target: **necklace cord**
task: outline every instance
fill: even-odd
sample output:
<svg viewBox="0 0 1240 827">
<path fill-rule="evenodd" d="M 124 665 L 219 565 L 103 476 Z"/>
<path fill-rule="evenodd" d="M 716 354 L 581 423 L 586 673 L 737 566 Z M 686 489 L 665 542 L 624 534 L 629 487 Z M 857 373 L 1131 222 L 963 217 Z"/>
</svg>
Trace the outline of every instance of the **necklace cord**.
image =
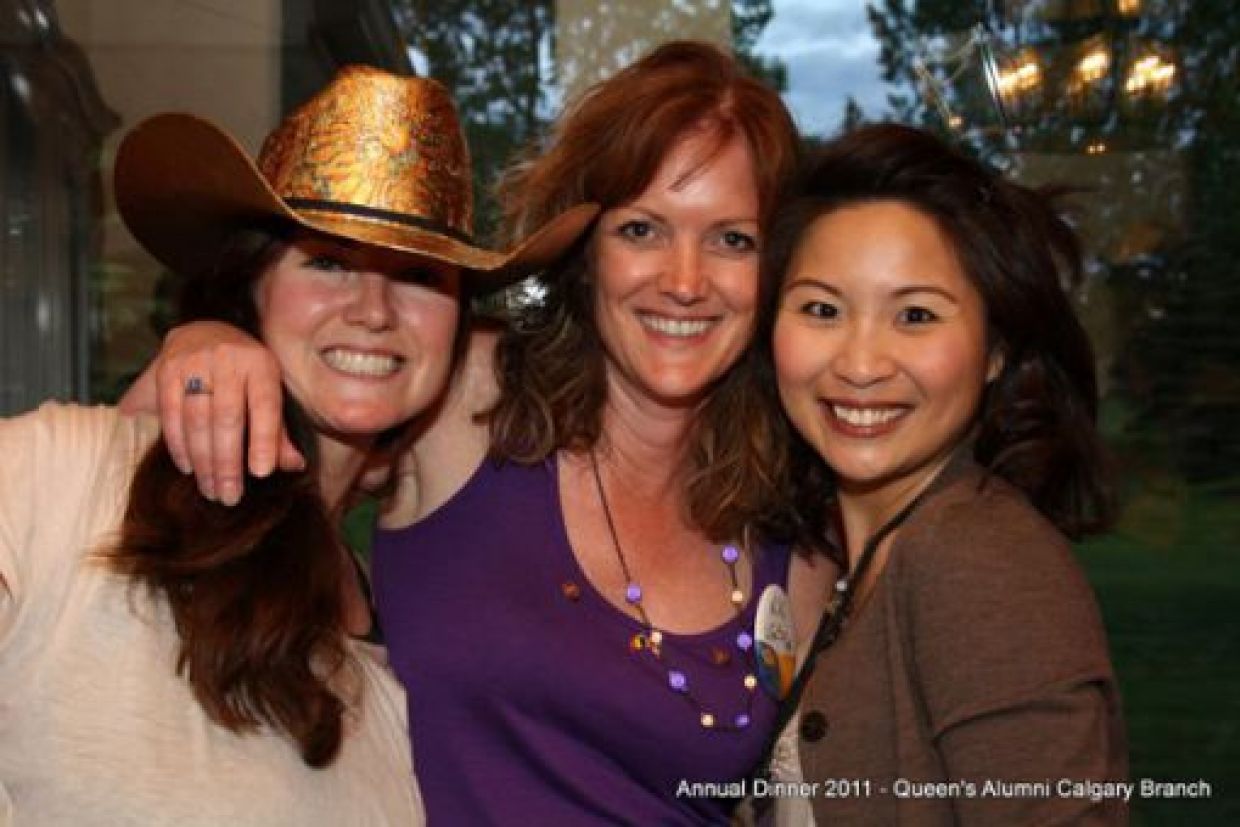
<svg viewBox="0 0 1240 827">
<path fill-rule="evenodd" d="M 867 540 L 855 569 L 837 581 L 832 603 L 824 613 L 815 632 L 810 650 L 780 706 L 774 727 L 761 761 L 756 766 L 754 779 L 770 780 L 770 767 L 775 747 L 783 730 L 795 713 L 817 663 L 818 656 L 836 641 L 850 612 L 854 595 L 853 585 L 865 576 L 880 544 L 911 515 L 924 499 L 929 490 L 923 490 L 899 512 L 885 523 Z"/>
<path fill-rule="evenodd" d="M 747 705 L 743 711 L 735 715 L 731 725 L 719 724 L 714 713 L 709 712 L 697 701 L 686 673 L 663 660 L 661 649 L 663 641 L 662 632 L 655 627 L 645 609 L 641 588 L 633 577 L 622 548 L 612 512 L 606 496 L 595 451 L 589 451 L 592 473 L 614 550 L 625 579 L 625 600 L 637 613 L 646 631 L 633 639 L 645 638 L 646 642 L 641 646 L 634 646 L 635 650 L 647 648 L 656 660 L 663 661 L 670 687 L 697 709 L 699 721 L 704 728 L 737 731 L 746 729 L 751 721 L 752 705 L 758 679 L 748 671 L 742 681 L 746 691 Z M 732 590 L 730 596 L 736 616 L 740 619 L 743 596 L 739 588 L 735 564 L 740 553 L 731 545 L 723 550 L 722 557 L 728 568 Z M 742 653 L 748 653 L 753 645 L 753 638 L 743 628 L 737 637 L 736 644 Z"/>
</svg>

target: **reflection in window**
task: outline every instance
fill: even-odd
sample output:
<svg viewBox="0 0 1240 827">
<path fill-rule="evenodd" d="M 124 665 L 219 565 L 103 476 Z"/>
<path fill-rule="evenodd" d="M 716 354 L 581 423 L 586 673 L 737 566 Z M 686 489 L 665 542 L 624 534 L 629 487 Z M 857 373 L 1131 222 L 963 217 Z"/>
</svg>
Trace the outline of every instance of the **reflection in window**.
<svg viewBox="0 0 1240 827">
<path fill-rule="evenodd" d="M 90 69 L 79 50 L 61 34 L 50 2 L 0 0 L 0 251 L 0 416 L 26 410 L 49 398 L 87 400 L 89 393 L 89 350 L 95 330 L 96 306 L 87 275 L 97 258 L 100 191 L 97 166 L 101 138 L 117 124 L 116 117 L 100 101 Z"/>
</svg>

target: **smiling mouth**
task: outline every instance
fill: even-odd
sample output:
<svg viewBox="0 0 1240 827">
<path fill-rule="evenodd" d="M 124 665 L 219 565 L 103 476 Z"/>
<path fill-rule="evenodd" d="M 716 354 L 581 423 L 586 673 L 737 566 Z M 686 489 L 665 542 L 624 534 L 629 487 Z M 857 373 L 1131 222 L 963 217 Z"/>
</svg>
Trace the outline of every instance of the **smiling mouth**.
<svg viewBox="0 0 1240 827">
<path fill-rule="evenodd" d="M 649 313 L 638 313 L 637 317 L 640 323 L 646 328 L 661 335 L 679 338 L 689 338 L 701 336 L 720 321 L 716 318 L 706 319 L 680 319 Z"/>
<path fill-rule="evenodd" d="M 905 406 L 884 405 L 880 406 L 860 406 L 829 402 L 825 402 L 823 406 L 829 413 L 829 420 L 836 430 L 849 436 L 859 436 L 870 437 L 883 435 L 895 429 L 912 408 Z"/>
<path fill-rule="evenodd" d="M 330 348 L 322 352 L 323 361 L 333 369 L 346 374 L 357 376 L 382 378 L 393 374 L 399 370 L 404 360 L 398 356 L 373 353 L 366 353 L 340 348 Z"/>
</svg>

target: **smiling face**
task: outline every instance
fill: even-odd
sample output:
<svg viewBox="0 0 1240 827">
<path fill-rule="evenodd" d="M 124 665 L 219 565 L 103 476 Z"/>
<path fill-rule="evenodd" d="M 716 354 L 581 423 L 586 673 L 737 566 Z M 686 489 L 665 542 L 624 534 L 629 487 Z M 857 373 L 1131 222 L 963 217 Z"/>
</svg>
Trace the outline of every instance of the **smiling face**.
<svg viewBox="0 0 1240 827">
<path fill-rule="evenodd" d="M 676 142 L 648 187 L 634 201 L 603 213 L 591 243 L 591 266 L 596 281 L 594 307 L 597 326 L 606 353 L 610 398 L 622 394 L 672 407 L 690 407 L 703 400 L 712 384 L 731 368 L 749 343 L 754 327 L 758 287 L 758 191 L 750 149 L 744 139 L 732 138 L 710 157 L 715 135 L 697 130 Z"/>
<path fill-rule="evenodd" d="M 950 240 L 931 216 L 896 200 L 844 206 L 817 218 L 803 234 L 784 277 L 773 343 L 781 399 L 795 426 L 836 473 L 841 493 L 874 496 L 878 502 L 901 504 L 916 494 L 941 467 L 972 426 L 986 382 L 998 375 L 1002 357 L 988 352 L 984 301 L 963 270 Z"/>
<path fill-rule="evenodd" d="M 352 442 L 368 438 L 401 423 L 428 406 L 445 386 L 451 364 L 459 307 L 459 268 L 406 254 L 334 240 L 325 236 L 305 234 L 296 237 L 259 279 L 254 290 L 263 339 L 279 363 L 287 390 L 305 410 L 320 433 Z"/>
</svg>

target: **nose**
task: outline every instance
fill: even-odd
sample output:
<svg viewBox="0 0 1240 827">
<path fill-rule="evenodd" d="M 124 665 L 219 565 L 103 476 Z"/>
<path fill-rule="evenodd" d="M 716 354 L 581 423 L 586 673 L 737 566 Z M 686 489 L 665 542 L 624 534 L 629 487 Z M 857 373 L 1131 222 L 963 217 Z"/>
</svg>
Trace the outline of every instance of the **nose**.
<svg viewBox="0 0 1240 827">
<path fill-rule="evenodd" d="M 697 302 L 704 298 L 708 279 L 704 271 L 701 253 L 696 244 L 687 239 L 676 243 L 670 250 L 666 258 L 658 282 L 659 290 L 681 305 L 689 305 Z"/>
<path fill-rule="evenodd" d="M 347 322 L 363 326 L 370 330 L 378 331 L 390 328 L 394 317 L 390 292 L 390 281 L 385 275 L 373 272 L 363 272 L 358 274 L 355 289 L 346 308 L 344 316 Z"/>
<path fill-rule="evenodd" d="M 873 329 L 868 325 L 851 325 L 844 328 L 838 347 L 831 360 L 831 369 L 840 380 L 849 385 L 861 389 L 876 385 L 890 378 L 895 373 L 895 361 L 888 342 L 882 332 Z"/>
</svg>

